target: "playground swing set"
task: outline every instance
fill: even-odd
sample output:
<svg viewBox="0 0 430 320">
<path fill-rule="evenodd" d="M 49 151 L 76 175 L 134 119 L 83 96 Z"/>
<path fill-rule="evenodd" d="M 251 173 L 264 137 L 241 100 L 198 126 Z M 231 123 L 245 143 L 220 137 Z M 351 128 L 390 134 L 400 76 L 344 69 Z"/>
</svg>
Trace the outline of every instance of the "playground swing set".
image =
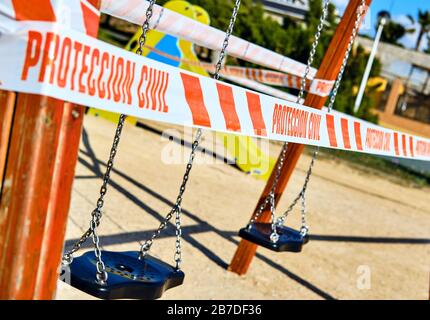
<svg viewBox="0 0 430 320">
<path fill-rule="evenodd" d="M 61 261 L 61 279 L 70 279 L 70 284 L 78 289 L 101 299 L 157 299 L 167 290 L 182 284 L 185 276 L 181 269 L 182 258 L 181 243 L 182 230 L 181 225 L 182 202 L 193 163 L 202 135 L 202 129 L 197 129 L 176 202 L 149 239 L 142 244 L 139 251 L 114 252 L 101 250 L 99 237 L 97 231 L 102 219 L 102 211 L 115 158 L 126 116 L 122 113 L 119 118 L 96 206 L 91 214 L 90 227 L 72 247 L 63 254 Z M 287 209 L 277 218 L 275 208 L 298 159 L 303 149 L 303 145 L 285 142 L 275 167 L 252 216 L 246 226 L 239 231 L 239 235 L 242 239 L 228 269 L 238 274 L 245 274 L 259 245 L 277 252 L 300 252 L 309 239 L 309 228 L 306 222 L 306 192 L 318 153 L 318 146 L 314 151 L 302 188 Z M 61 223 L 60 228 L 64 230 L 70 195 L 66 199 L 66 204 L 57 211 L 53 210 L 58 206 L 59 194 L 52 194 L 45 204 L 45 208 L 51 212 L 44 224 L 42 235 L 36 240 L 40 261 L 49 262 L 36 267 L 36 276 L 30 274 L 30 262 L 24 257 L 10 258 L 11 267 L 20 263 L 24 264 L 22 271 L 30 281 L 30 286 L 13 287 L 12 278 L 14 274 L 6 272 L 0 279 L 0 285 L 6 289 L 0 294 L 1 298 L 51 299 L 55 291 L 56 281 L 52 276 L 57 273 L 58 260 L 47 258 L 50 250 L 61 255 L 61 244 L 64 237 L 55 237 L 55 223 Z M 350 0 L 348 6 L 316 75 L 320 79 L 335 80 L 328 106 L 328 113 L 332 111 L 335 100 L 350 53 L 362 19 L 371 0 Z M 58 157 L 67 153 L 73 147 L 76 155 L 82 121 L 82 112 L 75 116 L 80 121 L 77 127 L 66 132 L 55 132 L 57 136 L 73 138 L 72 147 L 62 144 L 59 151 L 53 154 L 57 168 L 53 180 L 46 186 L 51 189 L 61 173 L 69 172 L 65 183 L 65 192 L 70 193 L 73 177 L 68 170 L 73 170 L 76 160 L 62 163 L 63 159 Z M 321 109 L 327 98 L 309 93 L 303 102 L 303 97 L 308 77 L 328 11 L 329 0 L 324 0 L 322 13 L 314 38 L 297 99 L 297 103 Z M 174 257 L 175 267 L 148 254 L 152 245 L 174 216 L 176 237 Z M 215 69 L 213 78 L 218 80 L 229 42 L 240 6 L 240 0 L 236 0 Z M 142 55 L 156 0 L 149 0 L 136 54 Z M 288 216 L 299 201 L 301 202 L 301 227 L 298 231 L 284 225 Z M 90 237 L 95 249 L 75 258 L 74 255 Z M 27 248 L 32 239 L 16 237 L 10 241 L 16 241 L 9 247 Z M 13 252 L 6 245 L 7 253 L 0 263 L 2 268 Z M 5 162 L 0 165 L 1 172 L 7 167 Z M 4 210 L 8 204 L 1 203 L 0 210 Z M 9 108 L 16 102 L 7 100 Z M 10 192 L 8 200 L 13 199 L 13 192 Z M 18 226 L 15 232 L 19 234 L 22 230 Z M 92 1 L 93 5 L 98 6 L 98 1 Z M 19 117 L 18 110 L 15 110 L 15 117 Z M 43 209 L 35 214 L 43 215 Z M 63 215 L 57 220 L 59 212 Z M 62 164 L 58 170 L 58 163 Z"/>
<path fill-rule="evenodd" d="M 155 299 L 160 297 L 164 291 L 182 284 L 185 276 L 181 269 L 181 205 L 195 156 L 195 152 L 201 139 L 202 129 L 198 129 L 192 145 L 192 149 L 177 199 L 175 204 L 154 233 L 141 247 L 140 252 L 110 252 L 101 250 L 97 233 L 97 229 L 101 219 L 104 200 L 126 116 L 122 114 L 119 119 L 114 139 L 96 208 L 93 210 L 89 228 L 78 241 L 71 250 L 65 253 L 62 263 L 62 277 L 70 279 L 71 285 L 94 296 L 104 299 L 121 299 L 125 298 L 142 299 Z M 308 242 L 308 228 L 306 221 L 305 194 L 317 153 L 315 150 L 310 164 L 302 190 L 282 216 L 276 219 L 275 210 L 275 198 L 274 193 L 280 176 L 288 145 L 286 142 L 282 148 L 281 154 L 270 193 L 260 207 L 257 213 L 250 221 L 246 227 L 240 230 L 239 235 L 244 239 L 274 251 L 281 251 L 300 252 L 303 245 Z M 175 214 L 176 234 L 175 268 L 168 264 L 148 254 L 153 242 L 167 226 Z M 308 74 L 312 64 L 321 32 L 325 22 L 329 4 L 329 0 L 325 0 L 322 13 L 310 54 L 296 103 L 302 101 Z M 350 42 L 345 54 L 344 60 L 335 83 L 335 91 L 330 100 L 329 111 L 331 111 L 342 76 L 365 6 L 366 1 L 362 0 L 358 10 L 356 20 Z M 240 5 L 240 0 L 236 0 L 220 54 L 215 68 L 214 79 L 218 79 L 222 64 Z M 300 198 L 301 200 L 302 225 L 300 231 L 283 226 L 288 214 L 292 210 Z M 142 49 L 145 43 L 155 0 L 150 0 L 146 13 L 146 19 L 142 26 L 142 33 L 138 41 L 139 46 L 135 53 L 142 55 Z M 88 252 L 74 260 L 73 255 L 91 235 L 94 246 L 94 252 Z M 272 219 L 271 223 L 260 223 L 256 222 L 265 208 L 269 203 Z M 70 272 L 69 277 L 64 277 L 64 272 Z"/>
</svg>

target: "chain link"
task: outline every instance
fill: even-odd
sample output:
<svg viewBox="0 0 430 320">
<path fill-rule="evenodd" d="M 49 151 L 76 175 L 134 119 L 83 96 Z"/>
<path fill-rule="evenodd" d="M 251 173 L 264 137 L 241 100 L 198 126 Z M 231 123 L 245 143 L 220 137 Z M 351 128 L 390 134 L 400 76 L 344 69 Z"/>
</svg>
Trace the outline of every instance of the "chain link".
<svg viewBox="0 0 430 320">
<path fill-rule="evenodd" d="M 139 44 L 139 46 L 136 52 L 139 56 L 143 54 L 143 46 L 145 45 L 147 37 L 147 33 L 149 29 L 149 23 L 152 17 L 153 13 L 153 8 L 155 4 L 156 0 L 148 0 L 149 4 L 149 5 L 146 11 L 146 18 L 144 22 L 141 27 L 142 31 L 142 32 L 138 40 Z"/>
<path fill-rule="evenodd" d="M 357 10 L 356 20 L 350 37 L 347 49 L 343 58 L 342 64 L 335 82 L 328 106 L 328 111 L 331 112 L 337 95 L 338 91 L 347 63 L 349 56 L 360 26 L 363 14 L 365 13 L 366 4 L 366 0 L 361 0 L 360 6 Z"/>
<path fill-rule="evenodd" d="M 140 249 L 140 258 L 143 259 L 147 254 L 151 248 L 155 239 L 159 236 L 162 230 L 166 228 L 168 223 L 172 218 L 175 213 L 176 237 L 176 248 L 174 258 L 176 265 L 176 269 L 180 270 L 182 261 L 181 240 L 182 231 L 181 230 L 181 220 L 180 220 L 182 211 L 181 206 L 184 194 L 189 177 L 190 172 L 192 168 L 195 154 L 201 140 L 202 135 L 202 131 L 200 128 L 196 131 L 196 135 L 192 145 L 191 151 L 183 178 L 175 204 L 160 224 L 157 230 L 152 235 L 150 239 L 146 240 Z M 217 61 L 213 78 L 218 80 L 223 61 L 226 55 L 228 44 L 230 39 L 240 6 L 241 0 L 236 0 L 223 43 L 222 48 Z"/>
<path fill-rule="evenodd" d="M 317 26 L 317 30 L 314 36 L 314 39 L 305 70 L 303 77 L 301 79 L 301 83 L 299 92 L 296 103 L 303 104 L 302 99 L 306 88 L 307 80 L 311 67 L 315 57 L 316 51 L 321 35 L 328 13 L 328 7 L 331 0 L 325 0 L 322 9 L 323 11 Z"/>
<path fill-rule="evenodd" d="M 270 237 L 271 241 L 277 243 L 279 236 L 276 231 L 276 227 L 278 226 L 276 219 L 275 196 L 275 192 L 279 181 L 288 147 L 288 143 L 286 141 L 282 147 L 280 157 L 276 168 L 275 177 L 270 191 L 268 195 L 260 205 L 256 213 L 251 218 L 248 224 L 248 228 L 252 228 L 252 226 L 262 214 L 268 203 L 270 203 L 270 208 L 272 219 L 272 233 Z M 296 102 L 303 105 L 302 99 L 306 88 L 307 80 L 311 67 L 315 57 L 316 51 L 326 19 L 328 11 L 329 0 L 324 0 L 323 9 L 314 38 L 305 70 L 301 82 L 299 93 Z M 287 214 L 291 211 L 301 196 L 298 196 L 293 202 L 287 210 Z"/>
<path fill-rule="evenodd" d="M 306 197 L 305 197 L 308 185 L 312 172 L 313 167 L 317 158 L 319 151 L 319 147 L 317 147 L 313 153 L 311 161 L 306 174 L 305 181 L 301 190 L 298 196 L 294 199 L 292 203 L 288 208 L 282 215 L 281 217 L 277 219 L 276 225 L 279 226 L 283 225 L 288 215 L 292 210 L 297 203 L 300 198 L 301 200 L 301 229 L 300 231 L 303 236 L 307 235 L 309 228 L 306 222 Z M 358 32 L 362 17 L 365 11 L 365 7 L 366 5 L 365 0 L 362 0 L 358 9 L 357 10 L 357 14 L 354 26 L 348 44 L 347 49 L 345 52 L 340 69 L 333 88 L 332 94 L 329 101 L 328 110 L 329 114 L 332 111 L 341 82 L 350 54 L 352 47 Z"/>
<path fill-rule="evenodd" d="M 96 207 L 92 213 L 92 218 L 89 228 L 74 245 L 64 256 L 66 261 L 70 261 L 68 264 L 72 262 L 73 258 L 72 255 L 81 248 L 82 244 L 92 235 L 95 229 L 99 226 L 102 215 L 102 211 L 101 210 L 104 204 L 104 198 L 107 192 L 107 188 L 110 178 L 110 174 L 114 164 L 114 159 L 116 154 L 122 131 L 124 125 L 125 115 L 121 115 L 118 123 L 110 152 L 109 158 L 107 163 L 106 170 L 103 177 L 103 182 L 99 193 L 99 197 L 96 203 Z"/>
<path fill-rule="evenodd" d="M 223 42 L 222 48 L 217 61 L 213 78 L 217 80 L 219 79 L 220 70 L 221 70 L 223 63 L 223 61 L 227 53 L 227 48 L 229 43 L 229 39 L 233 30 L 233 29 L 237 16 L 240 6 L 241 0 L 236 0 L 233 9 L 228 28 L 227 27 L 226 35 Z"/>
<path fill-rule="evenodd" d="M 73 246 L 71 250 L 67 251 L 64 255 L 62 261 L 62 265 L 69 265 L 73 260 L 73 254 L 80 249 L 83 243 L 91 236 L 94 247 L 94 251 L 96 259 L 96 279 L 99 284 L 107 284 L 108 275 L 103 261 L 100 246 L 100 240 L 97 232 L 97 228 L 100 224 L 102 216 L 102 208 L 104 204 L 104 199 L 107 192 L 107 188 L 110 180 L 110 175 L 114 164 L 114 160 L 117 153 L 118 147 L 120 140 L 126 117 L 126 115 L 121 114 L 119 118 L 110 152 L 109 159 L 107 163 L 106 170 L 103 176 L 103 180 L 96 206 L 91 215 L 90 227 Z M 156 1 L 157 0 L 149 0 L 149 5 L 146 12 L 146 19 L 142 26 L 142 33 L 139 39 L 139 47 L 136 51 L 137 54 L 142 55 L 142 48 L 146 41 L 147 33 L 149 29 L 149 20 L 151 19 L 153 12 L 153 7 Z"/>
<path fill-rule="evenodd" d="M 282 226 L 289 214 L 293 209 L 300 199 L 301 201 L 301 232 L 302 236 L 306 235 L 309 229 L 306 222 L 306 200 L 305 196 L 307 188 L 312 172 L 313 167 L 317 157 L 319 151 L 319 147 L 317 147 L 312 156 L 311 162 L 306 174 L 304 185 L 299 193 L 284 213 L 277 219 L 276 224 L 278 226 Z"/>
</svg>

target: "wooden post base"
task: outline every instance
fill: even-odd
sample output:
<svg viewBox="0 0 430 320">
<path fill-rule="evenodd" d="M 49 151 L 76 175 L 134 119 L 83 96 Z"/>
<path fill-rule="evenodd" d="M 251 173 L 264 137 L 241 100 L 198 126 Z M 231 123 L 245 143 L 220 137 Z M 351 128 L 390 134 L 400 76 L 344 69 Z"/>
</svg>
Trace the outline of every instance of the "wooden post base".
<svg viewBox="0 0 430 320">
<path fill-rule="evenodd" d="M 45 96 L 10 92 L 0 92 L 0 181 L 1 185 L 0 200 L 0 299 L 50 299 L 54 298 L 62 251 L 76 163 L 84 113 L 84 107 L 78 106 Z M 99 0 L 89 0 L 94 5 L 99 8 Z M 95 25 L 90 33 L 95 34 L 99 26 Z"/>
</svg>

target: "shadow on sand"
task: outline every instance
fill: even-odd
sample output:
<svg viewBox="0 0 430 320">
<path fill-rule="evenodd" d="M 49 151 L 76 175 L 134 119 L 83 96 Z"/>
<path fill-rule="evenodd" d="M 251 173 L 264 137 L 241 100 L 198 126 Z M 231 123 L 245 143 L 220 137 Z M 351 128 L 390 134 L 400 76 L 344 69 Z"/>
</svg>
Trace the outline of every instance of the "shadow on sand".
<svg viewBox="0 0 430 320">
<path fill-rule="evenodd" d="M 213 262 L 220 267 L 224 269 L 228 268 L 228 263 L 222 259 L 215 253 L 203 244 L 191 236 L 193 235 L 205 232 L 213 232 L 226 240 L 238 245 L 239 241 L 235 237 L 238 232 L 221 230 L 208 223 L 189 211 L 183 208 L 183 214 L 192 219 L 196 225 L 182 227 L 183 239 L 206 256 Z M 310 239 L 316 241 L 332 241 L 351 242 L 374 243 L 401 244 L 430 244 L 430 239 L 410 238 L 359 237 L 355 236 L 312 235 L 310 235 Z M 79 155 L 78 161 L 86 168 L 94 173 L 94 176 L 77 176 L 76 179 L 88 179 L 101 178 L 102 174 L 101 165 L 104 169 L 107 164 L 97 158 L 91 146 L 87 132 L 84 129 L 83 138 L 83 144 L 86 150 L 80 150 L 80 153 L 91 159 L 92 164 Z M 313 292 L 321 297 L 325 299 L 335 299 L 334 297 L 303 278 L 263 255 L 257 252 L 256 257 L 267 264 Z M 139 242 L 151 236 L 154 230 L 149 231 L 127 232 L 100 237 L 100 241 L 105 245 L 113 245 L 132 242 Z M 148 214 L 160 221 L 165 217 L 149 206 L 132 193 L 123 187 L 112 178 L 110 182 L 110 187 L 121 193 L 127 198 Z M 149 188 L 121 171 L 114 168 L 113 172 L 118 176 L 155 198 L 169 206 L 174 206 L 173 202 L 164 197 L 159 193 Z M 171 223 L 168 228 L 160 235 L 160 238 L 175 237 L 174 227 Z M 65 247 L 68 248 L 79 239 L 71 239 L 66 241 Z M 86 248 L 92 248 L 92 243 L 88 241 L 81 247 Z"/>
</svg>

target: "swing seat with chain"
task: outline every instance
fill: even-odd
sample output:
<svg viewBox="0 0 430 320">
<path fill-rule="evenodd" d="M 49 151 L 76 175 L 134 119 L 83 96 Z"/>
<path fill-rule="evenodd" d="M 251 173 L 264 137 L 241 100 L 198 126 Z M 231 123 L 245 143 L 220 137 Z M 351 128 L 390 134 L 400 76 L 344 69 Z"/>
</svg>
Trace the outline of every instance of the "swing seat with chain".
<svg viewBox="0 0 430 320">
<path fill-rule="evenodd" d="M 314 152 L 310 166 L 307 172 L 305 182 L 300 192 L 286 211 L 277 219 L 275 209 L 275 192 L 280 178 L 289 143 L 285 142 L 281 150 L 280 156 L 274 172 L 274 179 L 269 193 L 259 206 L 255 214 L 251 218 L 247 226 L 239 230 L 239 236 L 243 239 L 276 252 L 301 252 L 303 246 L 309 241 L 308 230 L 306 223 L 305 193 L 312 171 L 313 166 L 317 152 Z M 302 98 L 304 93 L 306 82 L 315 53 L 319 38 L 326 17 L 329 0 L 325 0 L 323 11 L 313 45 L 303 78 L 302 77 L 300 90 L 296 102 L 302 104 Z M 293 209 L 300 198 L 302 205 L 301 213 L 302 217 L 302 226 L 300 231 L 284 226 L 284 223 L 288 215 Z M 257 222 L 267 205 L 270 205 L 271 221 L 270 223 Z"/>
<path fill-rule="evenodd" d="M 276 252 L 301 252 L 303 246 L 309 241 L 309 237 L 307 234 L 303 236 L 301 232 L 285 226 L 277 226 L 276 230 L 279 237 L 276 242 L 271 240 L 272 228 L 272 223 L 255 223 L 239 230 L 239 236 L 244 239 Z"/>
<path fill-rule="evenodd" d="M 308 230 L 306 223 L 306 204 L 305 195 L 307 187 L 318 152 L 318 146 L 314 152 L 308 169 L 306 174 L 305 181 L 299 194 L 293 201 L 285 212 L 277 220 L 275 209 L 275 193 L 280 177 L 286 155 L 288 143 L 284 143 L 277 165 L 271 190 L 262 202 L 246 227 L 240 229 L 239 236 L 248 241 L 276 252 L 300 252 L 303 246 L 309 241 Z M 365 13 L 365 0 L 361 0 L 360 8 L 357 12 L 356 20 L 341 66 L 334 84 L 328 107 L 328 113 L 332 110 L 353 43 L 358 31 L 362 15 Z M 328 10 L 329 0 L 324 0 L 323 11 L 318 25 L 305 71 L 304 76 L 302 77 L 300 90 L 298 96 L 297 103 L 303 104 L 302 99 L 308 74 L 315 55 L 320 36 L 327 16 Z M 302 207 L 301 211 L 302 225 L 300 231 L 284 226 L 284 223 L 288 215 L 301 198 Z M 257 222 L 258 218 L 262 215 L 265 208 L 270 203 L 271 223 L 265 223 Z"/>
<path fill-rule="evenodd" d="M 141 247 L 140 251 L 114 252 L 101 250 L 99 237 L 97 231 L 102 215 L 102 209 L 114 161 L 126 116 L 121 113 L 118 123 L 108 162 L 103 178 L 103 182 L 97 202 L 97 207 L 93 210 L 89 228 L 74 245 L 72 249 L 64 254 L 60 278 L 74 287 L 98 298 L 105 299 L 157 299 L 167 290 L 182 284 L 185 276 L 180 269 L 182 259 L 181 242 L 182 231 L 181 226 L 181 205 L 187 182 L 192 168 L 194 157 L 202 136 L 202 130 L 198 129 L 195 137 L 180 189 L 174 206 L 160 224 L 158 228 L 152 235 Z M 176 263 L 174 267 L 148 254 L 153 242 L 167 226 L 174 215 L 176 228 L 176 249 L 174 257 Z M 216 66 L 214 78 L 218 80 L 222 64 L 240 5 L 240 0 L 236 0 L 220 54 Z M 149 29 L 149 21 L 152 17 L 153 9 L 156 0 L 149 0 L 149 5 L 146 12 L 146 19 L 142 26 L 142 33 L 139 39 L 139 47 L 135 53 L 142 55 L 142 48 L 146 40 L 146 35 Z M 91 236 L 94 246 L 94 251 L 88 252 L 74 259 L 73 254 L 80 249 L 83 243 Z"/>
<path fill-rule="evenodd" d="M 167 290 L 182 284 L 185 276 L 183 272 L 164 262 L 156 258 L 149 255 L 139 259 L 140 251 L 135 251 L 121 252 L 101 251 L 106 268 L 109 281 L 104 284 L 95 281 L 94 276 L 96 272 L 96 258 L 94 252 L 90 251 L 74 259 L 67 269 L 63 267 L 62 271 L 63 273 L 62 280 L 69 279 L 71 285 L 76 288 L 89 294 L 101 299 L 158 299 Z M 70 272 L 69 277 L 64 276 L 64 272 Z"/>
</svg>

